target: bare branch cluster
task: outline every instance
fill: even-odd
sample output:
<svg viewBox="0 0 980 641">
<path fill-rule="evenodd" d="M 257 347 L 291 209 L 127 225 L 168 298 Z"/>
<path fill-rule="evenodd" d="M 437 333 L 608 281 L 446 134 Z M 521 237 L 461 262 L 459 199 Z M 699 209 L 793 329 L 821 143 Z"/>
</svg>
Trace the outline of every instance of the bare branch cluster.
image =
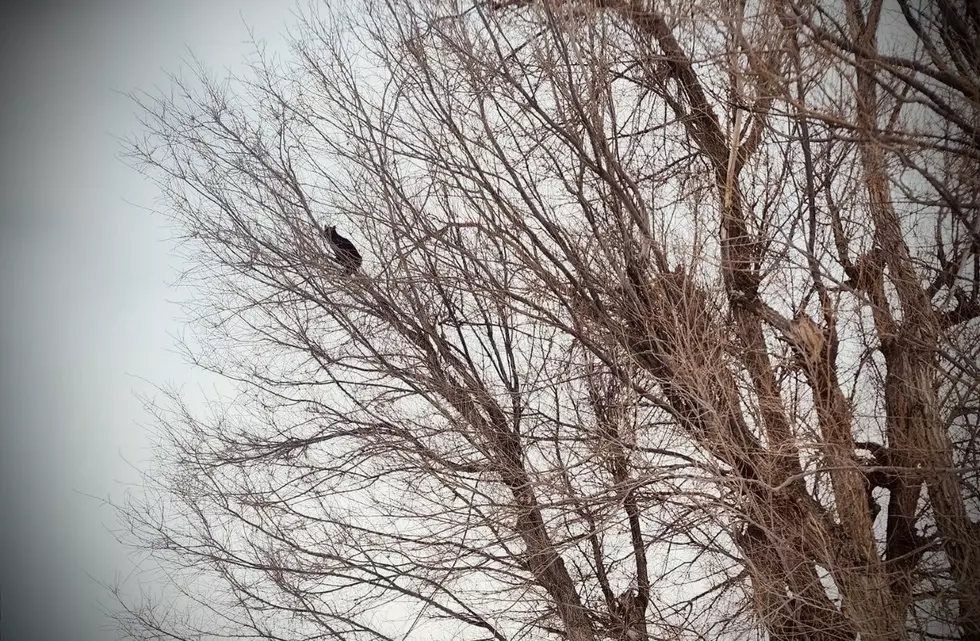
<svg viewBox="0 0 980 641">
<path fill-rule="evenodd" d="M 128 538 L 169 574 L 158 604 L 128 601 L 119 621 L 133 638 L 392 639 L 728 639 L 821 640 L 980 639 L 980 518 L 978 422 L 980 270 L 980 13 L 966 0 L 882 2 L 643 0 L 384 1 L 308 12 L 288 63 L 259 62 L 250 76 L 220 83 L 202 69 L 192 80 L 174 79 L 172 95 L 141 99 L 146 136 L 130 143 L 129 155 L 160 187 L 168 213 L 182 232 L 197 298 L 191 359 L 234 383 L 239 394 L 206 416 L 174 398 L 157 410 L 163 455 L 144 495 L 121 507 Z"/>
</svg>

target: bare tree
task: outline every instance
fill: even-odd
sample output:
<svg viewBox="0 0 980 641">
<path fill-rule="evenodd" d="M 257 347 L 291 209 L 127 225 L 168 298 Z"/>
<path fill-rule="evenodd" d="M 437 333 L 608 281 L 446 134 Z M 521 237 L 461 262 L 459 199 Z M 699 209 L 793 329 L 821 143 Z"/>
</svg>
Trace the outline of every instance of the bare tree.
<svg viewBox="0 0 980 641">
<path fill-rule="evenodd" d="M 168 603 L 128 602 L 118 620 L 134 638 L 393 639 L 838 639 L 980 638 L 980 530 L 978 526 L 978 314 L 980 310 L 980 15 L 970 2 L 800 1 L 501 0 L 497 2 L 391 0 L 308 12 L 288 63 L 261 62 L 249 77 L 219 83 L 203 72 L 164 97 L 144 99 L 146 136 L 131 143 L 130 156 L 160 185 L 168 210 L 183 233 L 196 289 L 193 361 L 235 383 L 240 393 L 207 417 L 175 401 L 158 410 L 162 449 L 146 493 L 121 506 L 128 538 L 169 572 Z"/>
</svg>

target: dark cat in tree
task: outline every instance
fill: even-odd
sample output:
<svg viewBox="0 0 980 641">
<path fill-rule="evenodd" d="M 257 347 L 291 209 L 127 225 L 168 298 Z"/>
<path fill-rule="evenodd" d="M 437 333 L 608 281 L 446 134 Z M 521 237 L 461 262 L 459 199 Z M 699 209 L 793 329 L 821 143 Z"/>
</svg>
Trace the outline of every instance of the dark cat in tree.
<svg viewBox="0 0 980 641">
<path fill-rule="evenodd" d="M 332 247 L 337 261 L 344 270 L 345 275 L 351 275 L 359 269 L 362 263 L 362 257 L 352 242 L 347 238 L 341 235 L 336 230 L 336 226 L 324 226 L 323 231 L 324 235 Z"/>
</svg>

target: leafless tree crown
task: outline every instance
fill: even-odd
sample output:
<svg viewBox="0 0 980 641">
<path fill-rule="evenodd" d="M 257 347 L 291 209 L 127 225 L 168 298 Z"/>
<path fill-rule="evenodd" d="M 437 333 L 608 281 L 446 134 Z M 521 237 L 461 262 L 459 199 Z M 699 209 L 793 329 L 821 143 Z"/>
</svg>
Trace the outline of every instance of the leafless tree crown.
<svg viewBox="0 0 980 641">
<path fill-rule="evenodd" d="M 383 0 L 308 9 L 286 61 L 263 60 L 247 76 L 220 83 L 204 70 L 163 97 L 140 98 L 146 133 L 128 146 L 129 157 L 161 186 L 165 209 L 183 235 L 195 298 L 191 359 L 235 384 L 236 395 L 203 413 L 175 396 L 158 410 L 162 454 L 144 492 L 120 507 L 128 540 L 151 556 L 170 580 L 155 602 L 121 598 L 120 625 L 138 639 L 657 639 L 851 640 L 980 639 L 980 538 L 978 490 L 978 315 L 980 311 L 980 10 L 970 0 L 753 0 L 446 0 Z M 328 244 L 323 227 L 332 224 L 353 243 L 359 262 Z"/>
</svg>

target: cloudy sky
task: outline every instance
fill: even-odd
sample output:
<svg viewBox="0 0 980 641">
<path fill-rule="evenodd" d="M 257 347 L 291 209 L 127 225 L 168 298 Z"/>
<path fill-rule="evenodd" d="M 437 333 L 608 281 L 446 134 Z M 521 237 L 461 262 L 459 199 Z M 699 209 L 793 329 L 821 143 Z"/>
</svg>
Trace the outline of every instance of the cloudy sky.
<svg viewBox="0 0 980 641">
<path fill-rule="evenodd" d="M 153 393 L 153 384 L 198 385 L 194 375 L 175 352 L 173 335 L 181 329 L 180 291 L 171 287 L 180 266 L 173 254 L 165 219 L 147 210 L 155 204 L 153 188 L 117 158 L 120 138 L 136 131 L 135 108 L 122 93 L 167 86 L 166 71 L 177 71 L 190 51 L 215 70 L 235 66 L 250 52 L 247 24 L 274 49 L 282 47 L 282 35 L 294 12 L 294 0 L 78 0 L 60 3 L 29 3 L 31 13 L 0 19 L 0 200 L 0 361 L 2 368 L 0 468 L 1 636 L 10 641 L 94 641 L 112 638 L 98 604 L 107 601 L 95 582 L 124 577 L 131 569 L 125 550 L 112 538 L 113 514 L 98 498 L 119 499 L 150 456 L 147 422 L 136 393 Z"/>
</svg>

